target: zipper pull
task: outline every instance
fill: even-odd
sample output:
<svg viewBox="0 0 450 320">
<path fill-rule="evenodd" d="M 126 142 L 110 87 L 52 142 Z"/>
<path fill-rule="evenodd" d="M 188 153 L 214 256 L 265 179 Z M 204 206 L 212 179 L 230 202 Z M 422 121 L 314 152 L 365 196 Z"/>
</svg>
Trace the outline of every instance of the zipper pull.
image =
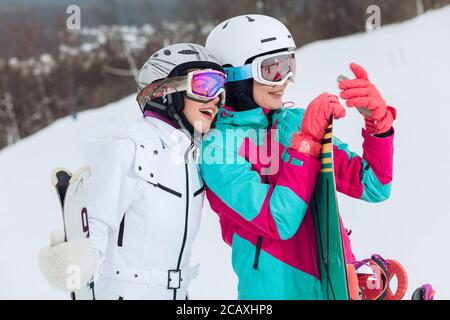
<svg viewBox="0 0 450 320">
<path fill-rule="evenodd" d="M 187 149 L 184 156 L 185 160 L 185 163 L 188 164 L 189 162 L 189 154 L 192 149 L 195 145 L 192 141 L 190 145 Z"/>
</svg>

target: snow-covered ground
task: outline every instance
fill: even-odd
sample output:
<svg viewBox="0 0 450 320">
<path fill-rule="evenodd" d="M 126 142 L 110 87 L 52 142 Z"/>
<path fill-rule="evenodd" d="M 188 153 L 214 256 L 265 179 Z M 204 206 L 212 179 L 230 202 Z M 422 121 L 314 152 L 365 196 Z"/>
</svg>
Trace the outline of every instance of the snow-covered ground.
<svg viewBox="0 0 450 320">
<path fill-rule="evenodd" d="M 360 259 L 376 252 L 402 262 L 409 274 L 410 285 L 409 296 L 415 287 L 425 282 L 431 282 L 437 291 L 437 298 L 450 299 L 450 281 L 446 276 L 450 259 L 447 246 L 450 242 L 450 201 L 448 201 L 450 172 L 447 167 L 450 162 L 450 152 L 444 139 L 448 136 L 446 128 L 450 113 L 450 6 L 405 23 L 386 27 L 379 31 L 314 43 L 298 50 L 298 77 L 296 83 L 289 87 L 285 101 L 295 101 L 298 106 L 305 106 L 314 97 L 324 91 L 337 93 L 336 79 L 339 74 L 351 75 L 347 65 L 354 60 L 367 68 L 372 79 L 390 104 L 397 108 L 395 170 L 392 196 L 387 202 L 375 205 L 340 196 L 340 209 L 347 227 L 353 229 L 352 240 L 354 251 Z M 0 152 L 0 299 L 65 299 L 67 295 L 54 290 L 45 281 L 38 270 L 37 255 L 40 248 L 47 244 L 50 232 L 61 225 L 59 204 L 50 182 L 51 169 L 61 165 L 71 169 L 96 162 L 100 147 L 104 142 L 120 135 L 120 129 L 140 116 L 134 97 L 130 96 L 105 107 L 80 113 L 77 122 L 68 117 Z M 200 275 L 191 285 L 191 299 L 234 299 L 236 295 L 236 279 L 231 267 L 230 249 L 222 242 L 217 218 L 206 204 L 200 232 L 193 251 L 193 261 L 202 263 Z M 362 140 L 360 133 L 362 121 L 357 111 L 349 110 L 347 118 L 335 123 L 335 134 L 360 153 Z"/>
</svg>

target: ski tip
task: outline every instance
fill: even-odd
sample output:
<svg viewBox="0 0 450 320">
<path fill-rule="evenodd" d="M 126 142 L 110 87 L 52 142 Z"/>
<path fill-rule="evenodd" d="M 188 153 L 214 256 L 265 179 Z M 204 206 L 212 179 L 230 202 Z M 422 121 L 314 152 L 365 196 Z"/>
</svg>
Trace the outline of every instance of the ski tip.
<svg viewBox="0 0 450 320">
<path fill-rule="evenodd" d="M 89 165 L 84 165 L 79 169 L 71 176 L 70 183 L 72 183 L 79 179 L 83 176 L 89 177 L 91 174 L 91 169 Z"/>
<path fill-rule="evenodd" d="M 66 169 L 62 167 L 57 167 L 52 170 L 52 172 L 51 177 L 53 186 L 55 186 L 57 185 L 59 181 L 58 174 L 63 173 L 64 173 L 68 176 L 71 177 L 72 175 L 69 170 Z"/>
</svg>

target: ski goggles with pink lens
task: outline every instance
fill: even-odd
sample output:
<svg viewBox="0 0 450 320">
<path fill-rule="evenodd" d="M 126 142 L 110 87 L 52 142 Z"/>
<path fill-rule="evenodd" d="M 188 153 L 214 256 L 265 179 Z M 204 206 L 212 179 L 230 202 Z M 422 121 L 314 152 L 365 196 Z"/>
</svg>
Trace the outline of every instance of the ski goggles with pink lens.
<svg viewBox="0 0 450 320">
<path fill-rule="evenodd" d="M 255 58 L 252 63 L 239 67 L 235 67 L 225 68 L 227 76 L 227 82 L 231 82 L 249 79 L 252 78 L 261 84 L 274 86 L 275 85 L 283 85 L 288 80 L 294 81 L 296 70 L 295 52 L 290 51 L 286 52 L 276 53 Z"/>
<path fill-rule="evenodd" d="M 162 81 L 150 84 L 143 88 L 139 93 L 137 97 L 137 100 L 141 109 L 143 110 L 147 102 L 148 102 L 156 98 L 162 98 L 169 94 L 179 92 L 186 92 L 186 94 L 190 99 L 201 102 L 208 102 L 219 96 L 220 98 L 220 107 L 225 103 L 225 91 L 226 75 L 222 72 L 211 69 L 192 70 L 185 76 L 179 76 L 166 79 Z"/>
</svg>

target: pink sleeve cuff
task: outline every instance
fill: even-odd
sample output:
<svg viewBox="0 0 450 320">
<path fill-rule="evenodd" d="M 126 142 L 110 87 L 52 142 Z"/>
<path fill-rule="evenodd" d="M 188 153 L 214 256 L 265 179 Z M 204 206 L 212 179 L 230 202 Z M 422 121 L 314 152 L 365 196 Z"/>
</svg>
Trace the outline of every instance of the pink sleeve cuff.
<svg viewBox="0 0 450 320">
<path fill-rule="evenodd" d="M 395 132 L 394 128 L 391 136 L 380 138 L 381 137 L 376 137 L 370 134 L 364 129 L 362 131 L 362 135 L 364 139 L 363 146 L 364 153 L 363 154 L 363 158 L 371 167 L 379 181 L 384 185 L 388 184 L 392 181 L 393 163 L 394 141 Z"/>
</svg>

